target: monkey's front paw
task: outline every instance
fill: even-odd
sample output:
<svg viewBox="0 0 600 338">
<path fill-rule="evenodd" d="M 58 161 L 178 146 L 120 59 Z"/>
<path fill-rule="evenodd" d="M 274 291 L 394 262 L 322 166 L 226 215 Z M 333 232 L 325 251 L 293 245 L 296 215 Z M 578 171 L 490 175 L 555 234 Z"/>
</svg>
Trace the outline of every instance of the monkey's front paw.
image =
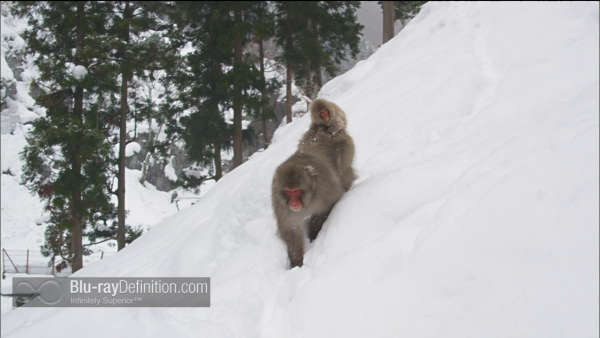
<svg viewBox="0 0 600 338">
<path fill-rule="evenodd" d="M 296 267 L 302 267 L 303 265 L 303 259 L 292 259 L 294 260 L 290 260 L 290 269 L 292 269 Z"/>
</svg>

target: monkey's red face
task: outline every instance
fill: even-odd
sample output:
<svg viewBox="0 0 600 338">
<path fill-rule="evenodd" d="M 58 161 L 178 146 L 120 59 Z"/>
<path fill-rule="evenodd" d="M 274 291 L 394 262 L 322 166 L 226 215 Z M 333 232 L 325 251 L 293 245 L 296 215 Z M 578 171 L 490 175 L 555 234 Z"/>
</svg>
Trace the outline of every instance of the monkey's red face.
<svg viewBox="0 0 600 338">
<path fill-rule="evenodd" d="M 322 119 L 327 122 L 328 121 L 330 120 L 330 112 L 326 109 L 322 109 L 319 114 Z"/>
<path fill-rule="evenodd" d="M 300 209 L 302 206 L 302 202 L 300 201 L 300 197 L 302 193 L 301 189 L 295 188 L 297 189 L 285 189 L 284 191 L 285 193 L 288 197 L 288 204 L 292 209 L 296 211 Z"/>
</svg>

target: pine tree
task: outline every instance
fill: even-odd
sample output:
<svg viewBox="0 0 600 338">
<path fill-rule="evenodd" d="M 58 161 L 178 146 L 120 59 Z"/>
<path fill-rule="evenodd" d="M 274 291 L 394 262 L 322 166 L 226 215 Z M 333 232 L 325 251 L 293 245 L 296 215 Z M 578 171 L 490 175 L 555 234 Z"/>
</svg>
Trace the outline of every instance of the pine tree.
<svg viewBox="0 0 600 338">
<path fill-rule="evenodd" d="M 171 121 L 166 131 L 173 137 L 180 135 L 185 142 L 189 160 L 203 165 L 211 154 L 215 168 L 214 178 L 218 180 L 222 175 L 220 151 L 233 145 L 234 155 L 234 167 L 242 163 L 242 148 L 246 132 L 242 131 L 242 121 L 243 111 L 256 106 L 261 96 L 256 91 L 259 75 L 258 70 L 248 57 L 243 54 L 243 49 L 248 41 L 252 28 L 249 19 L 252 2 L 237 3 L 215 2 L 180 2 L 172 8 L 171 15 L 178 25 L 171 31 L 171 40 L 178 49 L 190 44 L 195 49 L 184 56 L 184 66 L 171 76 L 169 80 L 177 86 L 179 106 L 173 105 Z M 233 127 L 228 126 L 223 113 L 232 108 L 234 112 Z M 198 178 L 199 183 L 204 178 Z"/>
<path fill-rule="evenodd" d="M 48 229 L 46 244 L 42 250 L 49 255 L 58 255 L 70 261 L 74 272 L 81 268 L 82 237 L 87 237 L 92 242 L 117 239 L 119 250 L 140 235 L 142 231 L 133 229 L 125 223 L 125 167 L 126 123 L 131 109 L 128 100 L 131 80 L 142 81 L 148 74 L 164 67 L 161 52 L 166 49 L 158 36 L 146 32 L 158 30 L 157 19 L 161 4 L 128 1 L 124 2 L 21 2 L 15 8 L 16 14 L 29 17 L 33 29 L 25 33 L 30 54 L 40 54 L 35 62 L 41 73 L 39 84 L 47 92 L 38 99 L 38 104 L 47 108 L 47 117 L 35 122 L 31 133 L 30 144 L 23 152 L 25 163 L 23 181 L 47 201 L 55 229 Z M 111 140 L 115 127 L 120 129 L 119 155 L 118 162 L 113 153 Z M 53 165 L 57 175 L 48 177 L 41 175 L 39 170 Z M 57 189 L 65 180 L 61 177 L 72 171 L 68 187 L 64 191 Z M 118 189 L 113 190 L 114 165 L 118 165 Z M 117 193 L 119 203 L 116 211 L 109 199 L 112 193 Z M 70 253 L 65 256 L 63 243 L 70 242 Z M 56 156 L 71 159 L 58 164 L 53 160 Z M 82 134 L 72 134 L 74 126 L 79 126 Z M 95 191 L 95 196 L 85 195 L 90 191 Z"/>
<path fill-rule="evenodd" d="M 338 70 L 338 65 L 345 60 L 349 55 L 353 57 L 359 52 L 358 45 L 363 26 L 357 22 L 356 11 L 360 7 L 360 2 L 354 1 L 318 1 L 320 2 L 294 3 L 278 3 L 278 41 L 284 49 L 283 59 L 286 63 L 289 77 L 293 74 L 302 85 L 304 94 L 313 99 L 323 85 L 323 71 L 330 75 L 336 74 Z M 291 79 L 288 83 L 288 112 L 291 120 Z"/>
<path fill-rule="evenodd" d="M 407 24 L 409 20 L 415 17 L 420 11 L 423 4 L 427 3 L 427 1 L 394 1 L 394 14 L 395 20 L 400 20 L 403 26 Z"/>
<path fill-rule="evenodd" d="M 229 74 L 233 84 L 232 93 L 232 99 L 234 115 L 234 131 L 233 144 L 234 156 L 233 160 L 234 168 L 242 164 L 243 160 L 242 152 L 244 140 L 242 128 L 243 109 L 247 114 L 252 110 L 260 105 L 260 93 L 255 91 L 260 89 L 260 74 L 259 70 L 256 66 L 254 58 L 248 53 L 244 54 L 245 48 L 251 40 L 252 34 L 255 30 L 253 26 L 256 24 L 255 15 L 260 2 L 229 2 L 230 12 L 233 16 L 233 24 L 231 28 L 233 35 L 233 62 L 231 71 Z"/>
<path fill-rule="evenodd" d="M 233 130 L 225 121 L 224 111 L 230 108 L 231 84 L 224 68 L 225 65 L 231 65 L 233 61 L 233 35 L 229 29 L 233 23 L 229 10 L 224 4 L 216 2 L 177 2 L 170 8 L 169 15 L 175 23 L 169 34 L 173 49 L 179 49 L 193 47 L 194 49 L 179 59 L 179 67 L 172 69 L 165 79 L 165 88 L 169 89 L 165 106 L 162 109 L 167 112 L 168 119 L 166 131 L 172 143 L 181 138 L 184 142 L 188 159 L 202 166 L 213 164 L 215 172 L 212 178 L 219 180 L 222 174 L 221 150 L 230 148 Z M 183 177 L 179 184 L 189 188 L 200 185 L 206 177 Z"/>
<path fill-rule="evenodd" d="M 267 82 L 265 74 L 267 66 L 265 63 L 265 42 L 269 43 L 272 40 L 274 32 L 274 13 L 270 11 L 270 6 L 268 2 L 264 1 L 250 2 L 243 12 L 243 18 L 245 23 L 246 29 L 249 33 L 245 36 L 244 51 L 252 50 L 254 52 L 246 52 L 243 59 L 247 70 L 244 75 L 245 80 L 244 110 L 247 116 L 251 116 L 255 122 L 260 122 L 262 126 L 262 131 L 263 137 L 261 142 L 265 150 L 269 146 L 269 138 L 267 126 L 267 121 L 276 119 L 273 108 L 269 105 L 271 95 L 280 85 L 276 78 L 272 78 Z M 252 131 L 248 129 L 244 131 L 244 141 L 249 138 Z"/>
<path fill-rule="evenodd" d="M 385 44 L 394 37 L 394 20 L 395 22 L 394 14 L 394 10 L 393 1 L 380 1 L 383 12 L 383 34 L 382 43 Z"/>
<path fill-rule="evenodd" d="M 127 122 L 130 117 L 131 107 L 129 103 L 130 89 L 133 80 L 139 81 L 149 80 L 148 75 L 166 67 L 167 47 L 159 34 L 161 27 L 159 17 L 164 9 L 163 3 L 157 2 L 135 1 L 117 1 L 106 3 L 110 8 L 108 15 L 112 25 L 109 31 L 110 40 L 106 43 L 112 47 L 110 55 L 112 61 L 119 66 L 119 71 L 121 78 L 119 105 L 119 145 L 118 168 L 118 185 L 116 193 L 118 200 L 118 227 L 117 236 L 118 250 L 124 249 L 126 242 L 125 175 L 125 148 L 128 143 L 127 136 Z"/>
<path fill-rule="evenodd" d="M 292 106 L 292 88 L 294 64 L 302 63 L 303 58 L 299 44 L 300 33 L 305 26 L 306 21 L 306 17 L 303 6 L 305 6 L 305 2 L 289 1 L 275 1 L 276 15 L 275 34 L 279 45 L 283 47 L 283 54 L 280 60 L 286 67 L 286 122 L 291 124 L 292 120 L 291 108 Z"/>
<path fill-rule="evenodd" d="M 242 61 L 243 48 L 243 44 L 242 40 L 244 33 L 247 29 L 247 25 L 244 25 L 242 18 L 242 11 L 246 9 L 248 3 L 244 2 L 232 2 L 233 6 L 234 18 L 232 29 L 233 30 L 234 48 L 233 71 L 235 74 L 233 77 L 233 100 L 234 122 L 234 126 L 233 145 L 234 153 L 233 162 L 235 168 L 243 163 L 242 151 L 242 94 L 244 82 L 243 74 L 242 73 L 245 66 Z"/>
<path fill-rule="evenodd" d="M 46 116 L 34 121 L 28 139 L 29 143 L 20 155 L 24 162 L 22 181 L 32 192 L 36 192 L 46 203 L 51 216 L 42 253 L 52 256 L 59 256 L 71 265 L 73 273 L 82 268 L 83 238 L 85 227 L 98 227 L 100 220 L 114 216 L 114 206 L 110 199 L 110 174 L 114 158 L 111 144 L 106 140 L 109 133 L 107 106 L 109 99 L 107 94 L 115 90 L 115 67 L 102 56 L 101 47 L 106 34 L 106 7 L 104 3 L 90 2 L 18 2 L 13 9 L 15 15 L 28 17 L 30 28 L 24 34 L 29 54 L 38 55 L 34 62 L 41 74 L 37 83 L 44 93 L 37 98 L 37 103 L 46 108 Z"/>
<path fill-rule="evenodd" d="M 306 96 L 313 98 L 317 91 L 314 85 L 312 73 L 313 73 L 312 67 L 323 57 L 323 47 L 319 39 L 318 28 L 317 30 L 319 20 L 323 13 L 321 13 L 323 2 L 307 2 L 300 14 L 304 23 L 303 27 L 298 32 L 299 47 L 302 54 L 301 62 L 294 64 L 293 69 L 295 69 L 296 76 L 295 77 L 301 85 Z"/>
<path fill-rule="evenodd" d="M 318 52 L 315 52 L 313 61 L 315 74 L 315 95 L 323 85 L 322 74 L 323 70 L 333 77 L 338 71 L 338 65 L 347 59 L 348 55 L 355 58 L 359 51 L 358 45 L 360 41 L 361 33 L 364 26 L 357 22 L 356 12 L 360 6 L 360 1 L 327 1 L 319 3 L 318 14 L 316 19 L 312 21 L 312 25 L 316 38 L 315 42 L 321 49 L 317 48 Z"/>
<path fill-rule="evenodd" d="M 274 34 L 274 16 L 269 10 L 269 4 L 265 1 L 259 1 L 254 8 L 254 16 L 255 20 L 253 36 L 256 43 L 257 43 L 259 52 L 258 59 L 260 76 L 258 88 L 261 94 L 260 102 L 256 116 L 262 122 L 263 142 L 263 148 L 267 149 L 269 145 L 270 141 L 267 129 L 267 121 L 276 118 L 273 110 L 269 103 L 270 98 L 269 94 L 278 84 L 275 78 L 268 84 L 265 77 L 265 66 L 264 41 L 270 39 Z"/>
<path fill-rule="evenodd" d="M 408 21 L 418 14 L 421 9 L 422 5 L 428 1 L 378 1 L 383 10 L 383 43 L 385 43 L 394 37 L 394 22 L 399 19 L 404 27 Z"/>
</svg>

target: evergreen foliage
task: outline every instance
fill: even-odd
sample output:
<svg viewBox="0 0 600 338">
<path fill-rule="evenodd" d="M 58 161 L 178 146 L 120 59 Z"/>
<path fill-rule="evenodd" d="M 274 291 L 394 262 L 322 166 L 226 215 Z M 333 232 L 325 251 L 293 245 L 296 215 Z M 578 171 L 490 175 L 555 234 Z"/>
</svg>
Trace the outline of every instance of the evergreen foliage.
<svg viewBox="0 0 600 338">
<path fill-rule="evenodd" d="M 34 121 L 29 143 L 22 154 L 25 163 L 22 181 L 48 203 L 48 209 L 51 213 L 50 229 L 46 232 L 47 238 L 43 251 L 50 256 L 59 256 L 71 264 L 74 271 L 82 267 L 81 256 L 84 235 L 93 241 L 117 239 L 120 250 L 140 233 L 125 225 L 124 151 L 127 140 L 125 126 L 132 113 L 138 118 L 150 118 L 155 103 L 138 101 L 129 106 L 130 84 L 146 81 L 169 62 L 166 45 L 157 32 L 165 25 L 157 16 L 163 4 L 148 2 L 64 2 L 18 2 L 14 8 L 15 14 L 28 17 L 32 28 L 24 34 L 28 44 L 28 53 L 36 56 L 35 63 L 41 73 L 36 85 L 44 91 L 37 103 L 46 108 L 46 117 Z M 116 130 L 120 130 L 119 156 L 115 157 L 111 140 Z M 118 196 L 118 211 L 111 201 L 111 193 Z M 116 173 L 118 189 L 112 189 Z M 62 243 L 70 243 L 69 251 Z M 118 225 L 114 232 L 116 217 Z"/>
<path fill-rule="evenodd" d="M 137 118 L 146 116 L 151 119 L 153 103 L 151 97 L 146 101 L 148 105 L 140 104 L 129 106 L 130 90 L 133 84 L 149 80 L 157 70 L 164 69 L 170 60 L 167 46 L 160 34 L 160 30 L 166 27 L 158 17 L 165 6 L 160 2 L 132 1 L 116 1 L 105 3 L 108 8 L 108 20 L 111 24 L 108 34 L 109 39 L 107 43 L 111 48 L 109 54 L 112 63 L 118 65 L 121 78 L 121 87 L 118 106 L 115 101 L 113 107 L 119 106 L 119 125 L 118 185 L 116 193 L 118 201 L 118 223 L 117 234 L 118 250 L 124 249 L 126 243 L 125 206 L 125 149 L 128 142 L 127 137 L 127 120 L 131 118 L 131 108 L 141 108 L 143 113 L 139 115 L 134 113 Z M 143 114 L 144 110 L 148 114 Z"/>
<path fill-rule="evenodd" d="M 318 2 L 319 6 L 315 9 L 315 13 L 314 17 L 311 21 L 312 34 L 310 34 L 312 47 L 305 52 L 307 59 L 312 62 L 315 74 L 314 78 L 315 88 L 310 91 L 310 97 L 314 98 L 323 85 L 322 76 L 322 69 L 330 76 L 335 76 L 339 70 L 339 65 L 347 59 L 348 55 L 354 58 L 359 52 L 358 43 L 359 45 L 363 25 L 357 22 L 356 12 L 360 7 L 360 1 L 332 1 L 330 2 Z M 313 82 L 310 78 L 312 74 L 308 73 L 309 84 Z"/>
<path fill-rule="evenodd" d="M 252 1 L 246 2 L 217 2 L 73 1 L 41 2 L 19 1 L 13 7 L 14 14 L 29 18 L 30 29 L 23 34 L 41 76 L 34 84 L 42 90 L 36 104 L 46 108 L 46 115 L 33 122 L 27 145 L 21 154 L 24 164 L 22 182 L 45 201 L 51 216 L 42 251 L 52 259 L 59 257 L 75 271 L 82 267 L 83 237 L 93 244 L 117 238 L 119 250 L 142 233 L 126 224 L 125 193 L 125 146 L 136 138 L 126 131 L 127 121 L 148 122 L 167 134 L 166 140 L 157 141 L 151 127 L 142 182 L 149 160 L 166 161 L 173 145 L 183 143 L 189 160 L 194 162 L 194 169 L 181 176 L 175 185 L 194 189 L 206 179 L 220 179 L 223 174 L 221 151 L 234 149 L 234 166 L 241 165 L 243 145 L 256 138 L 251 127 L 242 128 L 242 119 L 250 119 L 262 123 L 264 149 L 269 145 L 266 123 L 276 117 L 269 98 L 280 84 L 265 77 L 265 41 L 277 41 L 283 52 L 276 60 L 287 67 L 289 121 L 291 121 L 291 82 L 295 76 L 308 96 L 315 97 L 323 83 L 322 73 L 334 75 L 345 58 L 357 55 L 362 26 L 356 20 L 357 1 L 281 2 Z M 153 93 L 151 83 L 160 83 L 165 91 L 157 99 Z M 213 172 L 205 177 L 199 174 L 204 167 L 213 167 Z M 233 110 L 233 125 L 225 116 Z M 117 206 L 110 198 L 117 194 Z"/>
<path fill-rule="evenodd" d="M 355 57 L 359 51 L 358 45 L 363 26 L 357 22 L 356 12 L 360 6 L 360 1 L 320 1 L 318 2 L 276 2 L 278 12 L 277 29 L 276 34 L 279 43 L 285 49 L 281 60 L 293 68 L 292 72 L 306 95 L 310 98 L 314 98 L 322 86 L 323 71 L 332 76 L 337 73 L 339 64 L 346 60 L 348 56 Z"/>
<path fill-rule="evenodd" d="M 406 25 L 408 21 L 416 16 L 420 12 L 421 8 L 427 1 L 393 1 L 394 13 L 394 19 L 401 21 L 403 25 Z M 382 1 L 378 1 L 378 5 L 382 6 Z"/>
<path fill-rule="evenodd" d="M 47 256 L 59 256 L 76 271 L 82 267 L 83 231 L 86 227 L 96 227 L 103 219 L 114 220 L 114 206 L 110 199 L 114 156 L 111 145 L 107 140 L 110 128 L 107 123 L 110 119 L 109 96 L 117 88 L 114 79 L 115 67 L 103 57 L 101 50 L 106 40 L 106 5 L 95 2 L 18 2 L 14 8 L 16 15 L 28 16 L 31 28 L 24 34 L 30 54 L 39 55 L 34 61 L 41 75 L 37 84 L 44 92 L 37 100 L 38 104 L 46 108 L 46 116 L 34 121 L 28 139 L 29 143 L 21 154 L 24 163 L 22 181 L 32 192 L 36 192 L 46 204 L 51 215 L 43 251 Z"/>
<path fill-rule="evenodd" d="M 258 45 L 259 54 L 258 59 L 260 76 L 258 86 L 261 96 L 258 108 L 253 110 L 253 116 L 262 123 L 263 143 L 263 148 L 266 149 L 270 142 L 267 130 L 267 121 L 276 119 L 273 108 L 269 105 L 270 97 L 274 92 L 276 88 L 280 85 L 274 77 L 267 83 L 265 73 L 265 68 L 264 41 L 271 39 L 274 34 L 275 24 L 273 13 L 269 11 L 269 4 L 265 1 L 257 2 L 252 13 L 255 21 L 253 34 L 254 40 Z"/>
<path fill-rule="evenodd" d="M 169 108 L 169 118 L 166 131 L 172 140 L 182 139 L 185 143 L 188 159 L 202 165 L 214 165 L 215 171 L 214 179 L 219 179 L 222 174 L 220 149 L 230 149 L 233 130 L 225 121 L 224 111 L 231 107 L 231 85 L 225 65 L 232 65 L 233 34 L 228 28 L 233 24 L 229 9 L 220 2 L 177 2 L 171 9 L 170 14 L 176 24 L 170 32 L 170 38 L 174 47 L 180 49 L 188 46 L 197 48 L 182 57 L 179 61 L 180 66 L 168 75 L 166 80 L 174 89 L 170 91 Z M 193 187 L 200 184 L 207 177 L 184 177 L 180 184 L 186 187 Z"/>
<path fill-rule="evenodd" d="M 428 1 L 394 1 L 394 15 L 396 20 L 400 20 L 404 26 L 411 19 L 413 18 L 420 12 L 422 5 Z"/>
<path fill-rule="evenodd" d="M 167 81 L 177 88 L 172 92 L 178 96 L 169 106 L 170 118 L 166 132 L 174 139 L 179 138 L 184 141 L 189 160 L 202 165 L 214 164 L 215 173 L 211 178 L 218 180 L 222 175 L 221 150 L 227 150 L 234 146 L 234 157 L 241 157 L 241 143 L 239 148 L 235 150 L 236 134 L 240 143 L 244 140 L 241 121 L 242 108 L 247 112 L 261 105 L 259 72 L 251 55 L 239 55 L 236 62 L 236 38 L 243 48 L 250 40 L 250 34 L 253 30 L 252 12 L 255 2 L 234 3 L 210 2 L 178 2 L 172 7 L 171 16 L 177 24 L 169 35 L 175 47 L 180 49 L 186 46 L 195 47 L 193 51 L 183 56 L 180 67 L 169 75 Z M 192 181 L 199 185 L 206 177 L 183 177 L 183 185 L 187 188 Z M 234 126 L 229 125 L 225 119 L 225 114 L 229 109 L 234 109 Z M 247 130 L 245 140 L 251 138 Z"/>
</svg>

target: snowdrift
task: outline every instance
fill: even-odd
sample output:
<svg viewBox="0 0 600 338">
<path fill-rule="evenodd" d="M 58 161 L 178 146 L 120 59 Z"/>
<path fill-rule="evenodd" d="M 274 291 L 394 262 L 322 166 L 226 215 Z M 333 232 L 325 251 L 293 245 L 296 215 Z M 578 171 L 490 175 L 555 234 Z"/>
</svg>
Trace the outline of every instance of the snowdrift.
<svg viewBox="0 0 600 338">
<path fill-rule="evenodd" d="M 209 276 L 212 282 L 211 308 L 88 308 L 18 309 L 2 316 L 2 337 L 112 337 L 131 336 L 164 337 L 598 337 L 599 291 L 599 3 L 430 3 L 398 36 L 352 70 L 328 83 L 320 94 L 345 109 L 357 148 L 356 166 L 360 179 L 335 207 L 318 238 L 308 250 L 302 269 L 287 270 L 285 246 L 277 239 L 270 204 L 270 185 L 274 169 L 295 150 L 297 141 L 310 124 L 308 115 L 278 130 L 274 145 L 222 179 L 198 204 L 167 219 L 118 254 L 77 272 L 74 276 Z"/>
</svg>

